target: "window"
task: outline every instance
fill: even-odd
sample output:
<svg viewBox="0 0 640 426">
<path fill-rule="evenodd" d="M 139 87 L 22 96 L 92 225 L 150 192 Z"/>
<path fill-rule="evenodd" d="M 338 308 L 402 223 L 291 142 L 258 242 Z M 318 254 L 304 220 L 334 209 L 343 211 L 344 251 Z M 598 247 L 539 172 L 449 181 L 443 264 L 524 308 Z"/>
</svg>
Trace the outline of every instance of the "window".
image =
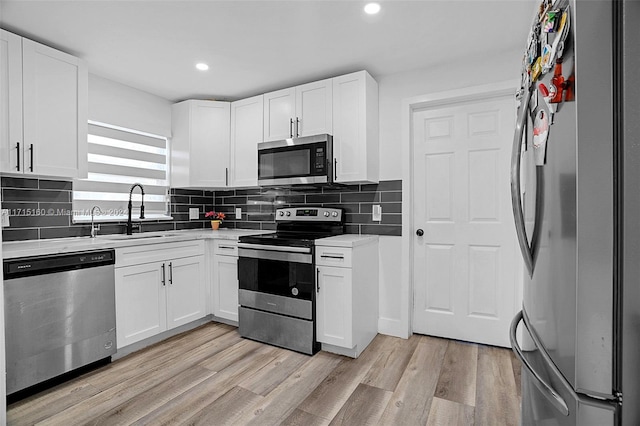
<svg viewBox="0 0 640 426">
<path fill-rule="evenodd" d="M 144 188 L 145 219 L 169 219 L 169 205 L 168 154 L 167 139 L 163 137 L 89 121 L 88 134 L 88 178 L 74 180 L 73 195 L 74 222 L 85 222 L 91 220 L 91 208 L 98 205 L 102 213 L 96 214 L 95 219 L 102 221 L 119 221 L 127 219 L 127 208 L 131 186 L 135 183 L 140 183 Z M 137 218 L 140 214 L 141 194 L 138 187 L 133 192 L 133 205 L 132 218 Z"/>
</svg>

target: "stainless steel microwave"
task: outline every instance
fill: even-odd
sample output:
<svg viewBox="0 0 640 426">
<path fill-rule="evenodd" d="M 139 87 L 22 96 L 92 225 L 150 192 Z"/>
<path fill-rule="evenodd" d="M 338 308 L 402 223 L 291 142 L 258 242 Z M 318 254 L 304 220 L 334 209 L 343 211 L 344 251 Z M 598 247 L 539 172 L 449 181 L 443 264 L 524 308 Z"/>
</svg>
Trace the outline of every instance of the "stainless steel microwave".
<svg viewBox="0 0 640 426">
<path fill-rule="evenodd" d="M 323 184 L 332 183 L 334 175 L 333 164 L 332 136 L 327 134 L 320 134 L 311 136 L 259 143 L 258 148 L 258 184 L 264 186 L 304 184 Z"/>
</svg>

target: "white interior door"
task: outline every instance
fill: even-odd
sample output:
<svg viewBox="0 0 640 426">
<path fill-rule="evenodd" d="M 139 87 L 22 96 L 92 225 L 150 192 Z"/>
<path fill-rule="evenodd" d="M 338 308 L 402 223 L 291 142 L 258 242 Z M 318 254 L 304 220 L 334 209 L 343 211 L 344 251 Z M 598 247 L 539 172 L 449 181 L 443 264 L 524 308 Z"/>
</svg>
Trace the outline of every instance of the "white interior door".
<svg viewBox="0 0 640 426">
<path fill-rule="evenodd" d="M 416 234 L 413 235 L 413 273 L 414 295 L 413 330 L 418 333 L 508 347 L 509 324 L 519 305 L 516 298 L 521 272 L 511 212 L 509 185 L 510 152 L 515 120 L 513 96 L 487 100 L 462 102 L 413 112 L 412 120 L 413 168 L 413 215 Z"/>
</svg>

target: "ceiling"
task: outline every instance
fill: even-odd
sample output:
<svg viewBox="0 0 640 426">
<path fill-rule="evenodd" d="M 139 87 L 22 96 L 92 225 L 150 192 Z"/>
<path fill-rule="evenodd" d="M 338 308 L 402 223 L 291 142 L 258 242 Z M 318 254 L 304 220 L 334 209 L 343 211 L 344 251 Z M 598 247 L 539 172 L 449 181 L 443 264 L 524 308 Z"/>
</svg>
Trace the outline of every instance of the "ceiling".
<svg viewBox="0 0 640 426">
<path fill-rule="evenodd" d="M 86 59 L 91 73 L 152 93 L 172 101 L 187 99 L 235 100 L 281 88 L 364 69 L 375 77 L 465 60 L 469 60 L 469 72 L 473 72 L 473 63 L 524 47 L 536 1 L 529 0 L 444 0 L 381 0 L 382 10 L 378 15 L 370 16 L 363 13 L 364 0 L 295 0 L 284 1 L 208 0 L 64 1 L 0 0 L 0 27 Z M 194 69 L 195 62 L 207 62 L 211 68 L 205 72 Z"/>
</svg>

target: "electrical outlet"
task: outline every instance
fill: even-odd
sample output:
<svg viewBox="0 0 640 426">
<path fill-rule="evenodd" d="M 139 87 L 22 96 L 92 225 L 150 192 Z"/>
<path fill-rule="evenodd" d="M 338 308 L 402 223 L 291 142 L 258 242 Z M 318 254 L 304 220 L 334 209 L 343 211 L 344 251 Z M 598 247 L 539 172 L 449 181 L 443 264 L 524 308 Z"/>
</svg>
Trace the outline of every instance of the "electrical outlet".
<svg viewBox="0 0 640 426">
<path fill-rule="evenodd" d="M 6 227 L 10 226 L 9 215 L 9 209 L 2 209 L 1 212 L 1 225 L 2 227 Z"/>
<path fill-rule="evenodd" d="M 242 219 L 242 209 L 239 207 L 238 206 L 235 210 L 235 218 L 238 219 Z"/>
<path fill-rule="evenodd" d="M 381 217 L 382 211 L 381 205 L 373 205 L 372 212 L 372 220 L 375 221 L 381 221 Z"/>
<path fill-rule="evenodd" d="M 199 217 L 199 209 L 197 208 L 189 208 L 189 219 L 198 219 Z"/>
</svg>

